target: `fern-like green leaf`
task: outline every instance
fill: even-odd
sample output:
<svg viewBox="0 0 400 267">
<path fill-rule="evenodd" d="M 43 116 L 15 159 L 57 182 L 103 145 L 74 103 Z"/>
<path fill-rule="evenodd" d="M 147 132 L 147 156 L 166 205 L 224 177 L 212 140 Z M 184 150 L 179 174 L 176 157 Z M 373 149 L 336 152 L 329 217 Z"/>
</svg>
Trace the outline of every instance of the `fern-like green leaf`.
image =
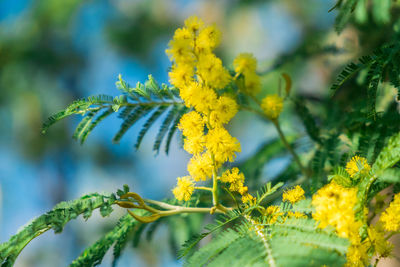
<svg viewBox="0 0 400 267">
<path fill-rule="evenodd" d="M 16 234 L 10 238 L 10 240 L 0 245 L 0 259 L 2 263 L 2 266 L 12 266 L 17 257 L 21 251 L 32 239 L 49 230 L 53 229 L 55 233 L 60 233 L 67 222 L 76 218 L 80 215 L 83 215 L 85 219 L 89 218 L 94 210 L 99 208 L 103 210 L 102 215 L 107 217 L 112 211 L 111 205 L 115 202 L 115 195 L 111 195 L 107 196 L 96 193 L 84 196 L 77 200 L 66 202 L 62 202 L 55 206 L 52 210 L 41 216 L 35 219 Z"/>
<path fill-rule="evenodd" d="M 174 134 L 176 132 L 180 119 L 188 110 L 189 109 L 185 106 L 183 106 L 179 108 L 176 114 L 174 119 L 169 128 L 167 138 L 165 144 L 165 153 L 168 154 L 169 152 L 170 145 Z"/>
<path fill-rule="evenodd" d="M 166 118 L 163 122 L 156 138 L 154 146 L 154 150 L 158 152 L 163 138 L 168 132 L 168 136 L 165 151 L 168 152 L 170 143 L 180 118 L 188 110 L 179 98 L 179 93 L 177 89 L 163 84 L 161 87 L 150 74 L 145 84 L 137 83 L 136 87 L 132 87 L 119 76 L 116 86 L 123 94 L 115 97 L 104 95 L 99 95 L 86 98 L 75 101 L 63 110 L 49 117 L 42 127 L 42 132 L 45 133 L 49 127 L 58 121 L 71 115 L 78 114 L 83 115 L 83 118 L 76 128 L 72 138 L 84 143 L 88 136 L 92 131 L 100 122 L 113 113 L 118 113 L 118 117 L 123 120 L 120 128 L 113 138 L 113 142 L 118 143 L 130 128 L 135 125 L 137 121 L 151 113 L 151 115 L 141 129 L 134 147 L 138 149 L 146 133 L 157 119 L 168 109 L 170 110 Z M 101 110 L 104 110 L 101 114 L 97 116 Z"/>
<path fill-rule="evenodd" d="M 400 132 L 398 132 L 398 133 L 389 138 L 387 145 L 383 148 L 372 167 L 372 169 L 373 173 L 377 173 L 384 170 L 394 166 L 396 163 L 400 161 Z"/>
<path fill-rule="evenodd" d="M 115 244 L 114 251 L 113 255 L 114 255 L 113 265 L 115 266 L 123 248 L 124 248 L 127 240 L 127 235 L 137 227 L 137 226 L 141 224 L 128 214 L 121 218 L 116 226 L 109 232 L 89 247 L 75 260 L 71 263 L 70 267 L 86 266 L 90 267 L 95 266 L 101 263 L 107 251 Z M 134 211 L 141 213 L 137 215 L 142 215 L 146 212 L 140 211 Z"/>
<path fill-rule="evenodd" d="M 161 105 L 156 109 L 145 123 L 142 128 L 138 135 L 137 140 L 135 145 L 135 149 L 139 149 L 141 143 L 145 135 L 150 128 L 153 124 L 163 113 L 168 107 L 169 106 Z"/>
<path fill-rule="evenodd" d="M 256 222 L 248 216 L 244 216 L 241 224 L 236 224 L 235 228 L 230 228 L 219 234 L 208 244 L 197 251 L 191 256 L 187 258 L 185 266 L 321 266 L 324 264 L 331 266 L 342 266 L 345 260 L 344 256 L 347 250 L 349 244 L 348 240 L 340 238 L 332 232 L 318 229 L 314 220 L 310 219 L 286 219 L 283 223 L 267 224 L 260 224 Z"/>
<path fill-rule="evenodd" d="M 189 253 L 202 239 L 211 234 L 219 230 L 228 224 L 231 223 L 236 220 L 240 217 L 239 213 L 233 211 L 224 216 L 221 216 L 216 222 L 216 224 L 211 224 L 206 227 L 208 231 L 203 233 L 194 235 L 194 236 L 183 244 L 182 248 L 178 253 L 178 258 L 180 258 L 184 257 L 189 254 Z"/>
<path fill-rule="evenodd" d="M 177 106 L 174 106 L 168 113 L 166 117 L 162 123 L 158 133 L 155 140 L 153 147 L 153 152 L 154 150 L 157 154 L 158 153 L 160 149 L 161 143 L 167 133 L 170 126 L 172 122 L 174 122 L 175 117 L 178 113 L 178 109 L 179 110 Z"/>
<path fill-rule="evenodd" d="M 305 104 L 304 99 L 297 99 L 295 102 L 295 106 L 297 113 L 297 114 L 301 119 L 304 125 L 308 135 L 309 135 L 311 139 L 318 143 L 321 143 L 320 133 L 319 128 L 316 124 L 316 123 Z"/>
</svg>

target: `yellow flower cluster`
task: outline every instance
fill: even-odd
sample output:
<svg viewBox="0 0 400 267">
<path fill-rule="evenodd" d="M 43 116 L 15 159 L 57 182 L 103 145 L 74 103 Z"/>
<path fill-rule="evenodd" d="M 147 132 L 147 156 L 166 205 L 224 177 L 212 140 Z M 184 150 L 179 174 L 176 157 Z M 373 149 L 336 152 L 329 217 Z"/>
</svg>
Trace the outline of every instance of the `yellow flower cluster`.
<svg viewBox="0 0 400 267">
<path fill-rule="evenodd" d="M 240 53 L 235 59 L 233 63 L 235 72 L 239 75 L 242 74 L 244 79 L 244 85 L 239 88 L 245 93 L 251 95 L 255 95 L 261 91 L 261 85 L 260 76 L 256 75 L 257 61 L 252 54 L 248 53 Z"/>
<path fill-rule="evenodd" d="M 177 29 L 172 40 L 169 42 L 169 48 L 166 52 L 174 63 L 169 74 L 171 83 L 181 90 L 181 96 L 187 105 L 192 106 L 199 104 L 201 99 L 206 98 L 210 100 L 217 95 L 212 93 L 212 89 L 222 89 L 231 81 L 231 77 L 228 71 L 223 67 L 222 62 L 212 51 L 219 45 L 221 33 L 214 25 L 209 26 L 205 26 L 203 21 L 194 16 L 189 18 L 185 22 L 185 27 Z M 192 94 L 200 94 L 195 100 Z M 207 106 L 207 103 L 202 104 Z"/>
<path fill-rule="evenodd" d="M 220 178 L 219 178 L 221 182 L 230 184 L 229 190 L 233 192 L 237 192 L 242 195 L 242 202 L 245 203 L 251 202 L 255 200 L 253 196 L 248 193 L 248 187 L 244 186 L 244 182 L 245 178 L 243 174 L 244 173 L 240 173 L 238 168 L 234 167 L 233 169 L 227 170 L 222 174 Z"/>
<path fill-rule="evenodd" d="M 264 98 L 261 103 L 261 107 L 264 113 L 268 118 L 272 120 L 276 120 L 279 116 L 282 111 L 283 107 L 283 98 L 282 98 L 276 94 L 272 95 L 269 95 Z"/>
<path fill-rule="evenodd" d="M 288 218 L 298 218 L 296 219 L 303 218 L 308 218 L 306 217 L 308 216 L 303 213 L 297 211 L 293 212 L 294 211 L 288 211 L 285 217 L 285 212 L 282 212 L 279 206 L 271 205 L 272 206 L 268 206 L 264 213 L 265 216 L 266 214 L 266 222 L 270 224 L 272 224 L 276 223 L 279 217 L 281 217 L 281 222 L 286 222 L 284 221 Z"/>
<path fill-rule="evenodd" d="M 175 195 L 176 199 L 181 200 L 188 201 L 190 198 L 194 190 L 194 184 L 190 176 L 185 176 L 177 179 L 177 188 L 176 186 L 173 190 L 173 194 Z"/>
<path fill-rule="evenodd" d="M 312 204 L 316 209 L 313 215 L 314 219 L 319 222 L 318 228 L 324 228 L 330 225 L 334 227 L 340 237 L 348 238 L 352 241 L 355 241 L 359 239 L 358 230 L 360 228 L 361 224 L 355 220 L 355 215 L 354 208 L 357 202 L 357 190 L 354 188 L 344 188 L 333 181 L 322 188 L 315 193 L 312 198 Z"/>
<path fill-rule="evenodd" d="M 347 172 L 352 178 L 356 176 L 357 175 L 364 175 L 368 174 L 371 168 L 367 161 L 367 159 L 363 157 L 355 156 L 346 164 L 346 170 Z"/>
<path fill-rule="evenodd" d="M 368 266 L 370 262 L 371 254 L 377 255 L 378 258 L 390 257 L 393 249 L 393 244 L 386 240 L 385 236 L 385 232 L 379 227 L 374 226 L 370 226 L 367 230 L 368 234 L 367 238 L 362 242 L 352 243 L 347 253 L 347 261 L 345 266 L 350 267 L 356 266 L 361 267 Z"/>
<path fill-rule="evenodd" d="M 238 111 L 238 105 L 235 100 L 229 96 L 220 94 L 218 90 L 226 87 L 230 82 L 232 78 L 227 70 L 223 67 L 222 62 L 212 51 L 220 44 L 220 31 L 214 26 L 205 26 L 203 22 L 196 17 L 190 17 L 185 22 L 185 27 L 177 29 L 166 51 L 173 63 L 172 68 L 169 74 L 171 84 L 179 89 L 180 95 L 186 106 L 194 110 L 181 117 L 178 127 L 182 132 L 184 137 L 184 149 L 193 155 L 187 167 L 190 176 L 193 181 L 205 181 L 213 177 L 217 179 L 218 170 L 225 162 L 234 160 L 237 152 L 241 151 L 240 144 L 236 138 L 232 137 L 224 127 L 235 115 Z M 244 187 L 244 175 L 233 169 L 229 179 L 232 191 L 238 191 L 243 197 L 243 201 L 247 202 L 253 199 L 247 192 L 247 187 Z M 175 197 L 180 198 L 175 192 L 179 192 L 174 190 Z"/>
<path fill-rule="evenodd" d="M 297 185 L 297 186 L 290 190 L 284 192 L 282 196 L 282 199 L 284 202 L 287 201 L 293 204 L 305 198 L 304 193 L 306 192 L 300 187 L 302 186 Z"/>
<path fill-rule="evenodd" d="M 282 216 L 285 214 L 282 212 L 280 212 L 280 207 L 278 206 L 272 205 L 268 207 L 267 206 L 266 212 L 267 218 L 267 222 L 271 224 L 274 224 L 280 216 Z"/>
<path fill-rule="evenodd" d="M 400 193 L 395 195 L 394 199 L 390 204 L 388 208 L 383 212 L 380 218 L 380 220 L 383 224 L 385 230 L 390 231 L 398 231 L 400 228 Z"/>
<path fill-rule="evenodd" d="M 359 232 L 362 223 L 356 220 L 355 215 L 354 208 L 357 202 L 357 188 L 345 188 L 332 181 L 330 183 L 319 190 L 313 196 L 312 203 L 316 210 L 313 214 L 314 219 L 319 222 L 318 228 L 324 228 L 329 225 L 333 226 L 340 237 L 349 238 L 351 245 L 347 253 L 347 261 L 345 266 L 358 266 L 360 267 L 368 265 L 369 259 L 368 250 L 371 246 L 366 242 L 362 242 Z"/>
</svg>

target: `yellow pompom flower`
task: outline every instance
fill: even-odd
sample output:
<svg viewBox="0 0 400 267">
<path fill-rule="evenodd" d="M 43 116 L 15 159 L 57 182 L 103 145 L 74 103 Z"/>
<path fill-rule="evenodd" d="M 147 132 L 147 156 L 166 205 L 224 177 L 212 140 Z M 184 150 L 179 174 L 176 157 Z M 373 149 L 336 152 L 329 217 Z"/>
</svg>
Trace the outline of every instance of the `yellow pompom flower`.
<svg viewBox="0 0 400 267">
<path fill-rule="evenodd" d="M 376 226 L 370 226 L 367 231 L 368 231 L 368 237 L 367 241 L 368 247 L 373 247 L 375 252 L 376 253 L 381 257 L 388 257 L 391 255 L 393 248 L 393 244 L 386 240 L 384 231 L 381 227 L 380 225 Z"/>
<path fill-rule="evenodd" d="M 226 183 L 230 183 L 230 187 L 229 189 L 230 191 L 239 192 L 246 192 L 248 191 L 244 189 L 244 182 L 245 178 L 243 174 L 244 173 L 240 173 L 238 168 L 236 167 L 230 170 L 226 170 L 222 175 L 220 178 L 221 182 Z"/>
<path fill-rule="evenodd" d="M 354 177 L 359 174 L 364 175 L 368 174 L 371 168 L 367 161 L 367 159 L 363 157 L 355 156 L 346 164 L 346 172 L 352 177 Z"/>
<path fill-rule="evenodd" d="M 255 73 L 248 72 L 247 74 L 246 72 L 244 83 L 244 88 L 241 88 L 241 90 L 245 93 L 250 95 L 254 95 L 258 94 L 261 90 L 261 81 L 260 76 L 259 76 Z"/>
<path fill-rule="evenodd" d="M 206 137 L 206 148 L 214 155 L 217 162 L 224 162 L 228 161 L 232 162 L 236 156 L 234 152 L 240 152 L 241 150 L 240 144 L 237 139 L 233 137 L 229 134 L 227 130 L 221 127 L 210 129 Z"/>
<path fill-rule="evenodd" d="M 398 231 L 400 228 L 400 193 L 399 193 L 395 195 L 394 199 L 390 204 L 388 208 L 383 212 L 380 218 L 380 220 L 383 224 L 385 230 L 390 231 Z"/>
<path fill-rule="evenodd" d="M 192 16 L 188 18 L 184 21 L 184 24 L 189 31 L 193 34 L 197 33 L 204 25 L 204 22 L 196 16 Z"/>
<path fill-rule="evenodd" d="M 185 176 L 183 177 L 179 177 L 177 180 L 177 185 L 172 191 L 176 199 L 182 201 L 182 200 L 187 201 L 190 199 L 192 194 L 194 190 L 194 185 L 195 185 L 190 176 Z"/>
<path fill-rule="evenodd" d="M 298 185 L 297 186 L 290 190 L 284 192 L 282 196 L 282 198 L 284 202 L 287 201 L 293 204 L 305 198 L 304 193 L 306 192 L 300 187 L 302 186 Z"/>
<path fill-rule="evenodd" d="M 280 207 L 275 205 L 270 205 L 272 206 L 268 206 L 266 210 L 266 213 L 269 215 L 271 215 L 279 212 L 280 211 Z"/>
<path fill-rule="evenodd" d="M 267 215 L 269 219 L 268 218 L 268 223 L 273 224 L 277 221 L 278 217 L 283 215 L 285 213 L 281 212 L 280 213 L 280 208 L 279 206 L 271 205 L 272 206 L 268 206 L 265 212 L 265 215 Z"/>
<path fill-rule="evenodd" d="M 169 42 L 169 49 L 166 50 L 167 55 L 169 56 L 171 60 L 175 61 L 178 64 L 186 64 L 193 65 L 195 59 L 195 55 L 193 54 L 192 41 L 188 39 L 174 39 Z"/>
<path fill-rule="evenodd" d="M 251 194 L 246 193 L 248 194 L 244 194 L 242 197 L 242 202 L 245 203 L 254 203 L 256 201 L 256 197 L 255 199 Z"/>
<path fill-rule="evenodd" d="M 255 72 L 257 67 L 257 61 L 254 56 L 250 53 L 241 53 L 234 59 L 233 63 L 235 72 L 241 74 L 247 73 L 250 72 Z"/>
<path fill-rule="evenodd" d="M 171 84 L 180 89 L 185 87 L 193 81 L 194 71 L 194 67 L 189 64 L 180 64 L 179 66 L 177 65 L 173 65 L 171 70 L 169 73 L 169 79 Z"/>
<path fill-rule="evenodd" d="M 221 38 L 221 32 L 217 29 L 215 25 L 211 25 L 206 27 L 200 31 L 196 40 L 196 52 L 199 53 L 207 53 L 211 51 L 220 44 Z"/>
<path fill-rule="evenodd" d="M 358 242 L 360 238 L 358 233 L 361 223 L 355 220 L 354 208 L 357 202 L 357 188 L 345 188 L 332 181 L 320 189 L 312 196 L 312 205 L 315 207 L 315 211 L 312 216 L 315 220 L 319 222 L 318 228 L 324 228 L 329 225 L 333 226 L 340 237 L 349 238 L 352 243 Z"/>
<path fill-rule="evenodd" d="M 174 40 L 190 40 L 192 44 L 194 40 L 192 34 L 187 28 L 183 27 L 184 28 L 180 28 L 176 29 L 176 30 L 173 37 Z"/>
<path fill-rule="evenodd" d="M 184 147 L 183 145 L 184 150 L 191 154 L 195 155 L 198 154 L 202 153 L 204 151 L 205 141 L 205 137 L 203 136 L 189 136 L 191 137 L 186 137 L 184 140 Z"/>
<path fill-rule="evenodd" d="M 213 164 L 211 156 L 209 153 L 205 152 L 205 153 L 198 155 L 194 155 L 191 159 L 187 167 L 188 173 L 192 176 L 195 181 L 204 181 L 212 177 L 213 171 Z"/>
<path fill-rule="evenodd" d="M 348 250 L 346 254 L 347 261 L 345 265 L 343 266 L 348 267 L 363 267 L 368 266 L 369 263 L 368 248 L 365 244 L 358 244 L 356 245 L 351 245 Z"/>
<path fill-rule="evenodd" d="M 195 107 L 196 111 L 200 112 L 204 114 L 208 114 L 212 107 L 217 102 L 217 96 L 214 90 L 206 86 L 203 86 L 196 82 L 192 82 L 187 87 L 181 88 L 180 93 L 181 98 L 183 99 L 187 107 Z"/>
<path fill-rule="evenodd" d="M 181 118 L 178 127 L 182 132 L 182 133 L 185 137 L 202 136 L 203 136 L 204 132 L 204 128 L 205 124 L 203 118 L 199 113 L 195 111 L 191 111 L 191 112 L 184 114 Z"/>
<path fill-rule="evenodd" d="M 217 99 L 217 100 L 213 106 L 213 110 L 210 115 L 210 122 L 213 127 L 216 127 L 229 122 L 236 114 L 238 111 L 238 105 L 234 99 L 230 97 L 226 96 L 222 96 Z"/>
<path fill-rule="evenodd" d="M 289 211 L 287 214 L 287 215 L 290 219 L 291 217 L 299 219 L 300 218 L 307 218 L 307 216 L 306 215 L 302 213 L 297 211 L 293 212 L 294 211 Z"/>
<path fill-rule="evenodd" d="M 209 53 L 203 54 L 203 53 L 199 55 L 199 59 L 197 63 L 197 73 L 200 79 L 204 82 L 209 86 L 215 89 L 221 89 L 227 86 L 230 81 L 231 77 L 228 71 L 223 67 L 221 59 L 220 59 L 213 54 Z"/>
<path fill-rule="evenodd" d="M 283 99 L 279 96 L 275 94 L 267 96 L 262 100 L 261 107 L 264 113 L 269 119 L 274 120 L 278 118 L 283 108 Z"/>
</svg>

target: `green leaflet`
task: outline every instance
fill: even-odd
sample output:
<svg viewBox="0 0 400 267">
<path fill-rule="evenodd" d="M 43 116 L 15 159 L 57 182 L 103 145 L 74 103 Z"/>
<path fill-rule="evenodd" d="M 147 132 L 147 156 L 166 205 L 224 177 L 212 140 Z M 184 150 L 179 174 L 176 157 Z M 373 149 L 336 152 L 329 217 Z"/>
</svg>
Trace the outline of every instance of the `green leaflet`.
<svg viewBox="0 0 400 267">
<path fill-rule="evenodd" d="M 339 238 L 333 232 L 317 229 L 315 221 L 311 219 L 287 219 L 283 224 L 279 223 L 271 225 L 256 225 L 252 219 L 244 219 L 242 223 L 226 230 L 214 237 L 210 243 L 201 248 L 186 260 L 184 266 L 298 266 L 319 266 L 326 264 L 329 266 L 342 266 L 345 261 L 344 253 L 346 253 L 349 243 L 346 239 Z"/>
<path fill-rule="evenodd" d="M 121 252 L 124 248 L 128 239 L 128 235 L 140 226 L 142 224 L 133 219 L 129 214 L 122 217 L 119 221 L 116 227 L 115 227 L 109 232 L 97 241 L 92 245 L 85 249 L 79 257 L 71 263 L 70 267 L 87 266 L 95 266 L 101 263 L 103 258 L 106 253 L 111 247 L 114 243 L 113 260 L 113 266 L 116 266 L 117 261 L 121 254 Z M 140 210 L 136 212 L 140 215 L 144 215 L 145 212 Z"/>
<path fill-rule="evenodd" d="M 80 214 L 87 220 L 91 215 L 94 210 L 100 208 L 102 216 L 108 216 L 113 211 L 111 207 L 116 198 L 113 194 L 107 196 L 96 193 L 92 194 L 86 195 L 77 200 L 66 202 L 62 202 L 57 205 L 50 211 L 40 216 L 32 221 L 16 234 L 10 238 L 10 240 L 0 245 L 0 259 L 2 263 L 2 266 L 12 266 L 17 257 L 21 251 L 32 239 L 49 230 L 53 229 L 55 233 L 60 233 L 63 229 L 64 225 L 71 220 L 77 218 Z"/>
<path fill-rule="evenodd" d="M 145 135 L 154 123 L 169 109 L 168 115 L 162 123 L 154 145 L 154 150 L 158 152 L 162 141 L 165 135 L 168 135 L 165 150 L 168 153 L 170 143 L 180 118 L 188 110 L 183 104 L 180 99 L 176 88 L 170 87 L 164 84 L 160 86 L 150 74 L 148 80 L 144 84 L 138 83 L 136 87 L 132 87 L 119 76 L 116 86 L 123 94 L 115 97 L 107 95 L 97 95 L 75 101 L 64 109 L 49 117 L 42 127 L 43 134 L 55 123 L 69 116 L 78 114 L 83 116 L 80 122 L 74 131 L 73 138 L 83 144 L 86 140 L 88 136 L 100 122 L 114 113 L 118 113 L 118 117 L 123 120 L 119 129 L 112 140 L 117 144 L 130 128 L 132 128 L 141 119 L 151 113 L 152 114 L 141 127 L 134 147 L 138 149 Z"/>
</svg>

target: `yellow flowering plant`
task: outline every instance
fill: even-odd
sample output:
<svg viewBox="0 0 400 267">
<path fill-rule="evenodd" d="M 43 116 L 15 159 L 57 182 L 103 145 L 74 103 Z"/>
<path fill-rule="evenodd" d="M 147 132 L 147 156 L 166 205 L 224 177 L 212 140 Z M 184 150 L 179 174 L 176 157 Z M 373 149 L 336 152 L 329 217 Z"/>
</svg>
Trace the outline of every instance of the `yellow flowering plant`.
<svg viewBox="0 0 400 267">
<path fill-rule="evenodd" d="M 186 266 L 223 266 L 227 265 L 266 266 L 369 266 L 393 255 L 393 245 L 390 238 L 400 232 L 400 192 L 399 183 L 400 139 L 399 123 L 392 123 L 393 109 L 387 108 L 379 120 L 372 120 L 368 111 L 360 110 L 354 121 L 341 120 L 341 111 L 335 113 L 328 108 L 319 125 L 301 98 L 291 94 L 291 80 L 288 74 L 282 73 L 286 86 L 284 95 L 279 88 L 274 88 L 273 93 L 267 93 L 263 85 L 263 73 L 259 71 L 257 59 L 251 53 L 241 53 L 229 64 L 224 64 L 214 52 L 221 42 L 221 33 L 216 25 L 207 25 L 199 17 L 193 16 L 184 21 L 184 25 L 176 30 L 165 51 L 171 62 L 169 73 L 169 85 L 160 85 L 150 76 L 148 82 L 131 87 L 120 75 L 116 84 L 122 95 L 115 97 L 101 95 L 79 100 L 50 118 L 43 126 L 44 132 L 57 121 L 70 115 L 79 114 L 84 116 L 73 136 L 83 143 L 95 126 L 112 113 L 119 113 L 124 122 L 113 139 L 116 143 L 140 118 L 148 116 L 134 147 L 139 148 L 142 139 L 151 126 L 162 114 L 166 114 L 154 144 L 154 150 L 158 153 L 164 139 L 166 154 L 174 134 L 178 129 L 182 135 L 182 148 L 192 156 L 187 164 L 187 171 L 177 178 L 176 186 L 171 189 L 171 198 L 164 201 L 148 199 L 130 190 L 128 186 L 111 195 L 91 194 L 75 201 L 61 204 L 51 211 L 36 219 L 0 247 L 0 258 L 5 266 L 11 265 L 28 242 L 51 228 L 60 233 L 65 223 L 81 214 L 87 219 L 95 208 L 100 210 L 102 216 L 109 216 L 114 207 L 128 210 L 116 227 L 84 252 L 73 262 L 71 266 L 92 266 L 99 263 L 109 248 L 114 245 L 114 256 L 119 257 L 129 235 L 146 224 L 164 222 L 178 217 L 185 221 L 193 213 L 221 217 L 202 234 L 195 233 L 182 247 L 178 257 L 184 257 Z M 277 139 L 242 162 L 235 160 L 242 148 L 238 138 L 231 135 L 229 125 L 238 112 L 250 112 L 276 129 Z M 311 148 L 303 152 L 294 141 L 300 139 L 298 134 L 286 135 L 282 129 L 281 117 L 288 116 L 294 109 L 304 125 L 304 135 Z M 262 167 L 274 157 L 283 153 L 290 156 L 290 164 L 281 174 L 265 183 L 259 178 Z M 214 235 L 209 243 L 196 250 L 200 241 L 208 235 Z M 394 199 L 386 203 L 384 197 Z"/>
</svg>

